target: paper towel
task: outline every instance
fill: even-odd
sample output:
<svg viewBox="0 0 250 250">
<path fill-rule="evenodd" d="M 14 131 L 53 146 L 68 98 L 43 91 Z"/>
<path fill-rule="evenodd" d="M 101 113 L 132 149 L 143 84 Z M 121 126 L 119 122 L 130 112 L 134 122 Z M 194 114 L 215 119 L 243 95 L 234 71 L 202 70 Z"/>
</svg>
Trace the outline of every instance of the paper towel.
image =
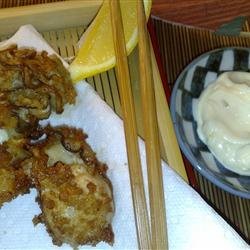
<svg viewBox="0 0 250 250">
<path fill-rule="evenodd" d="M 80 249 L 126 249 L 128 250 L 137 249 L 136 229 L 134 221 L 126 149 L 122 121 L 112 110 L 85 81 L 77 83 L 76 88 L 78 94 L 75 106 L 67 105 L 64 112 L 60 115 L 52 114 L 49 120 L 52 125 L 58 125 L 65 124 L 81 128 L 89 135 L 88 142 L 96 152 L 98 157 L 101 161 L 105 162 L 109 165 L 108 175 L 111 180 L 113 185 L 115 206 L 116 210 L 112 225 L 115 235 L 115 241 L 113 247 L 105 243 L 100 243 L 94 248 L 87 246 L 80 247 Z M 176 174 L 173 170 L 168 167 L 166 163 L 162 162 L 167 219 L 169 247 L 170 250 L 213 249 L 227 250 L 248 249 L 250 248 L 229 225 L 209 206 L 203 201 L 201 197 Z M 51 239 L 45 229 L 44 225 L 40 224 L 34 227 L 32 223 L 32 218 L 40 212 L 39 205 L 35 202 L 36 192 L 33 188 L 30 194 L 20 196 L 11 202 L 4 205 L 0 211 L 0 250 L 19 249 L 28 250 L 57 249 L 71 249 L 66 243 L 59 248 L 53 245 Z M 19 38 L 26 37 L 28 41 L 19 45 L 35 47 L 40 50 L 49 48 L 47 44 L 31 25 L 27 25 L 22 27 L 16 35 L 17 40 L 12 38 L 10 41 L 19 44 Z M 146 176 L 145 149 L 143 141 L 139 139 L 139 143 L 144 176 Z M 43 121 L 44 125 L 48 121 Z M 144 178 L 146 183 L 148 178 Z"/>
</svg>

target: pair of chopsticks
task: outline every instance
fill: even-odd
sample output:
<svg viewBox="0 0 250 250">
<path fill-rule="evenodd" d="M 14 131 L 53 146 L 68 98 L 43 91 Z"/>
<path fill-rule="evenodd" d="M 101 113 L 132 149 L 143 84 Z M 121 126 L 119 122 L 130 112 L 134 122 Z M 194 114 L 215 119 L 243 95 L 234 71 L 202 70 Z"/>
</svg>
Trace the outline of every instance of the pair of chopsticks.
<svg viewBox="0 0 250 250">
<path fill-rule="evenodd" d="M 113 37 L 117 66 L 117 75 L 123 116 L 129 166 L 131 187 L 132 193 L 137 234 L 138 243 L 140 249 L 168 249 L 165 206 L 164 199 L 162 173 L 159 140 L 153 79 L 149 41 L 146 25 L 146 20 L 144 8 L 142 0 L 137 0 L 138 26 L 139 55 L 140 63 L 139 67 L 143 113 L 143 118 L 146 148 L 150 209 L 150 219 L 151 223 L 149 223 L 149 218 L 145 195 L 138 143 L 137 129 L 136 124 L 135 111 L 131 87 L 128 63 L 121 14 L 120 5 L 118 0 L 110 0 L 111 21 L 112 25 Z"/>
</svg>

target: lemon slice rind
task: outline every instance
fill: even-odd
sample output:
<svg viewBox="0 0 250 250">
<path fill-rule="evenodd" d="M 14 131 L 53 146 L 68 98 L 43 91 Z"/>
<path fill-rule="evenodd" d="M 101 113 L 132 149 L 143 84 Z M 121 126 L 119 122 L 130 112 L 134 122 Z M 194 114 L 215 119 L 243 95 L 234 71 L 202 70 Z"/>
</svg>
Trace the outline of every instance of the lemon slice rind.
<svg viewBox="0 0 250 250">
<path fill-rule="evenodd" d="M 75 59 L 72 63 L 69 68 L 73 82 L 77 82 L 88 77 L 95 75 L 108 70 L 115 66 L 115 58 L 113 44 L 111 38 L 105 37 L 105 32 L 107 29 L 107 37 L 108 35 L 112 36 L 111 26 L 109 26 L 110 22 L 109 2 L 105 0 L 96 17 L 80 39 L 79 44 L 82 44 L 78 54 Z M 135 47 L 137 43 L 138 37 L 138 32 L 136 24 L 137 20 L 132 20 L 132 26 L 131 24 L 131 20 L 126 20 L 126 18 L 129 18 L 129 9 L 123 10 L 125 8 L 132 8 L 133 14 L 133 18 L 136 18 L 136 7 L 135 0 L 131 1 L 127 0 L 126 3 L 122 0 L 121 3 L 121 9 L 123 17 L 123 21 L 125 28 L 129 34 L 126 44 L 127 54 L 129 55 Z M 144 4 L 146 12 L 146 16 L 149 17 L 151 7 L 152 3 L 151 0 L 144 0 Z M 100 44 L 100 41 L 104 40 L 104 44 Z M 96 46 L 95 41 L 97 41 L 97 48 Z M 107 47 L 107 50 L 103 49 Z"/>
</svg>

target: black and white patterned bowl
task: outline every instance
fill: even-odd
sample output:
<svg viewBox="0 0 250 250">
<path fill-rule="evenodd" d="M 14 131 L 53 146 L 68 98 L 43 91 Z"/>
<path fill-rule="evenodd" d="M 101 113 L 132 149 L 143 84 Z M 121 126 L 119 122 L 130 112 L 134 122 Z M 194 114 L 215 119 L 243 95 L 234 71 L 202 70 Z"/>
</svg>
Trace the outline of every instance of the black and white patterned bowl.
<svg viewBox="0 0 250 250">
<path fill-rule="evenodd" d="M 196 131 L 197 127 L 196 121 L 194 120 L 193 111 L 201 92 L 222 73 L 228 71 L 239 71 L 250 72 L 250 49 L 233 47 L 235 48 L 226 48 L 214 50 L 207 53 L 203 54 L 192 62 L 185 68 L 176 81 L 171 98 L 171 113 L 177 138 L 182 151 L 191 163 L 202 175 L 221 188 L 233 194 L 250 199 L 250 176 L 243 176 L 226 169 L 212 154 L 204 143 L 200 140 Z"/>
</svg>

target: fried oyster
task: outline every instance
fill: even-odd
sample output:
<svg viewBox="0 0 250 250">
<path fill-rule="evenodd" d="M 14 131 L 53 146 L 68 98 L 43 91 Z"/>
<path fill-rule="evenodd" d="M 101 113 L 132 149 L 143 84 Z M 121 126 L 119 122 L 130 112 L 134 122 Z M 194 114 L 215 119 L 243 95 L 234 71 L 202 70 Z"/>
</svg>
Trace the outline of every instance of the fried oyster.
<svg viewBox="0 0 250 250">
<path fill-rule="evenodd" d="M 31 185 L 27 173 L 25 173 L 24 160 L 28 157 L 29 153 L 24 149 L 30 135 L 31 137 L 32 132 L 37 130 L 39 120 L 48 118 L 52 110 L 58 113 L 63 112 L 63 106 L 67 103 L 74 103 L 76 94 L 74 89 L 68 72 L 64 67 L 61 61 L 55 56 L 48 56 L 46 52 L 39 53 L 32 49 L 19 49 L 14 45 L 0 51 L 0 157 L 1 161 L 0 170 L 0 208 L 3 203 L 11 200 L 19 194 L 26 193 Z"/>
<path fill-rule="evenodd" d="M 34 223 L 44 223 L 55 244 L 59 245 L 67 243 L 74 247 L 85 244 L 95 245 L 102 240 L 112 245 L 114 238 L 111 223 L 114 211 L 114 206 L 112 194 L 112 185 L 106 176 L 107 166 L 99 162 L 94 153 L 86 141 L 87 137 L 81 130 L 67 127 L 50 127 L 42 128 L 38 125 L 40 120 L 48 118 L 51 112 L 62 113 L 65 104 L 74 104 L 76 93 L 67 70 L 56 56 L 50 56 L 44 51 L 39 53 L 32 49 L 19 49 L 15 45 L 0 51 L 0 157 L 1 161 L 0 168 L 0 206 L 21 194 L 28 193 L 30 188 L 35 187 L 38 191 L 37 200 L 43 212 L 34 218 Z"/>
<path fill-rule="evenodd" d="M 49 56 L 45 50 L 39 53 L 32 49 L 22 48 L 24 49 L 18 49 L 16 45 L 14 45 L 0 51 L 0 110 L 4 110 L 10 117 L 10 126 L 15 127 L 18 132 L 25 133 L 32 128 L 36 128 L 39 120 L 48 118 L 51 112 L 62 113 L 64 105 L 68 103 L 72 105 L 75 101 L 76 93 L 71 81 L 69 73 L 64 67 L 60 59 L 54 55 Z M 2 127 L 3 119 L 0 119 L 0 128 Z M 9 128 L 7 123 L 5 127 Z"/>
<path fill-rule="evenodd" d="M 35 218 L 35 223 L 41 222 L 45 224 L 49 233 L 52 236 L 54 244 L 59 245 L 63 243 L 67 243 L 74 247 L 85 244 L 95 245 L 102 240 L 112 245 L 114 236 L 111 226 L 111 222 L 114 211 L 114 207 L 112 193 L 112 186 L 106 175 L 107 166 L 99 162 L 90 147 L 86 141 L 86 136 L 81 130 L 65 127 L 58 127 L 54 128 L 48 127 L 45 131 L 47 138 L 31 149 L 35 158 L 32 169 L 32 178 L 36 187 L 39 192 L 38 200 L 42 211 L 40 215 Z"/>
<path fill-rule="evenodd" d="M 4 202 L 9 202 L 20 194 L 28 193 L 31 186 L 29 175 L 25 171 L 24 161 L 32 156 L 30 153 L 24 149 L 25 139 L 16 138 L 15 139 L 11 139 L 6 142 L 2 145 L 0 145 L 0 157 L 1 161 L 0 170 L 0 208 Z"/>
</svg>

